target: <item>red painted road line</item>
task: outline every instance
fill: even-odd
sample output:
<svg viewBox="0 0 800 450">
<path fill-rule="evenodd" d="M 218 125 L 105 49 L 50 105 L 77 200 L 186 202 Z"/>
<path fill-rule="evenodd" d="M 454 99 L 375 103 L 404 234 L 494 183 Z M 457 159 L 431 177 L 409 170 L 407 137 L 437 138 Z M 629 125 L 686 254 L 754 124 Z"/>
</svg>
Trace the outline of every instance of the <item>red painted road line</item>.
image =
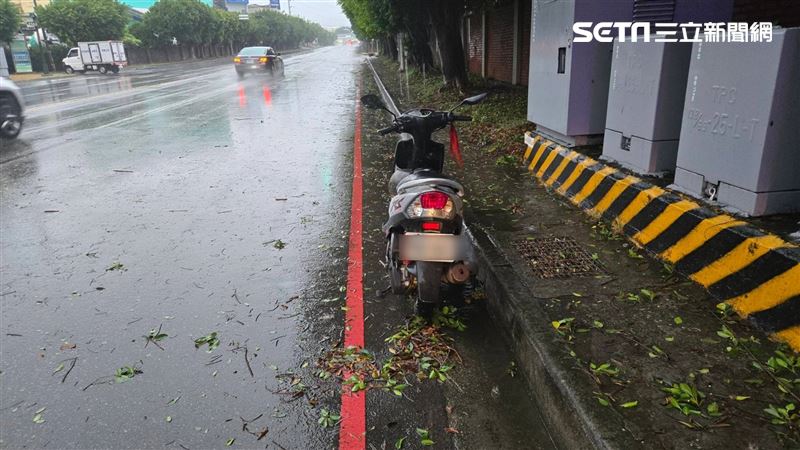
<svg viewBox="0 0 800 450">
<path fill-rule="evenodd" d="M 345 347 L 354 346 L 364 348 L 364 326 L 362 228 L 362 193 L 361 123 L 361 107 L 360 102 L 361 84 L 360 79 L 356 98 L 352 196 L 347 285 L 344 343 Z M 339 440 L 339 449 L 344 450 L 355 450 L 366 449 L 366 430 L 365 391 L 352 393 L 343 386 L 341 397 L 341 416 Z"/>
</svg>

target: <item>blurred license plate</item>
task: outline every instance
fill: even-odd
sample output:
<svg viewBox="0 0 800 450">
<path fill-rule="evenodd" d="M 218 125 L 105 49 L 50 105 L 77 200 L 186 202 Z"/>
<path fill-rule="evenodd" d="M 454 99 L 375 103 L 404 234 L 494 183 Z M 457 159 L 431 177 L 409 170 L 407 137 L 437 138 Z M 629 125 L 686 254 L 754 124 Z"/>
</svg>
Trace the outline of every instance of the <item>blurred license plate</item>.
<svg viewBox="0 0 800 450">
<path fill-rule="evenodd" d="M 399 236 L 400 240 L 399 248 L 401 260 L 418 261 L 427 261 L 450 262 L 462 259 L 462 248 L 463 242 L 460 236 L 448 234 L 418 233 L 407 233 Z"/>
</svg>

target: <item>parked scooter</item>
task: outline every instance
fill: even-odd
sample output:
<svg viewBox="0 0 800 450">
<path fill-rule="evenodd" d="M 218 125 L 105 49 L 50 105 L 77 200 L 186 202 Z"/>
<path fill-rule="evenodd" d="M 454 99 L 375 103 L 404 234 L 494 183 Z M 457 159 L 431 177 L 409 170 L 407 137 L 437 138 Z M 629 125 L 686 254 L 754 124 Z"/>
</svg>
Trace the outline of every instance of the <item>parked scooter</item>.
<svg viewBox="0 0 800 450">
<path fill-rule="evenodd" d="M 450 124 L 450 151 L 457 163 L 462 164 L 457 133 L 453 124 L 457 121 L 472 121 L 471 117 L 452 113 L 460 106 L 478 104 L 487 97 L 484 93 L 463 100 L 449 111 L 436 111 L 429 109 L 414 109 L 397 116 L 389 110 L 378 96 L 370 94 L 362 97 L 361 102 L 366 108 L 386 110 L 394 116 L 391 126 L 378 130 L 378 134 L 400 133 L 401 137 L 396 146 L 394 162 L 395 169 L 388 187 L 393 197 L 389 205 L 389 220 L 382 226 L 387 239 L 386 262 L 391 282 L 391 291 L 396 294 L 410 293 L 416 286 L 417 296 L 415 309 L 418 315 L 429 318 L 441 301 L 442 287 L 452 292 L 462 292 L 461 287 L 470 280 L 472 263 L 468 260 L 469 244 L 464 233 L 465 227 L 462 214 L 464 189 L 461 184 L 443 174 L 445 146 L 432 140 L 433 133 Z"/>
</svg>

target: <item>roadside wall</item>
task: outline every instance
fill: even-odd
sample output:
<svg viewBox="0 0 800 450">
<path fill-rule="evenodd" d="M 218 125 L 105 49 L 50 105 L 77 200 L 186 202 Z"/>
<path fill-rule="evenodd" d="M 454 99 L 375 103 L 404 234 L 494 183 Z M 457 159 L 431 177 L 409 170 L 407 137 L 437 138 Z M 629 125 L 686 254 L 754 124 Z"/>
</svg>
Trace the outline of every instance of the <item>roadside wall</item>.
<svg viewBox="0 0 800 450">
<path fill-rule="evenodd" d="M 520 85 L 527 85 L 528 77 L 530 34 L 530 20 L 532 4 L 530 0 L 499 0 L 492 6 L 484 6 L 478 2 L 471 4 L 471 14 L 464 20 L 464 33 L 466 42 L 467 66 L 470 73 L 492 79 Z"/>
<path fill-rule="evenodd" d="M 128 59 L 130 65 L 173 62 L 193 59 L 191 48 L 184 46 L 174 46 L 150 49 L 129 45 L 125 46 Z M 200 59 L 213 57 L 232 56 L 232 50 L 230 46 L 226 45 L 207 45 L 195 47 L 196 59 Z"/>
</svg>

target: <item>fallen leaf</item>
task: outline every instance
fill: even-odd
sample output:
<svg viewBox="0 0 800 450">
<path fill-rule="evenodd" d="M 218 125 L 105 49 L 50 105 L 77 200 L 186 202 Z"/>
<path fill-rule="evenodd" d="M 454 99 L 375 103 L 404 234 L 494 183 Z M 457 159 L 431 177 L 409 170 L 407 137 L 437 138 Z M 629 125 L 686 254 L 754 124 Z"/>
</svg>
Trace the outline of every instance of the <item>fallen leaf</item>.
<svg viewBox="0 0 800 450">
<path fill-rule="evenodd" d="M 62 351 L 67 350 L 71 350 L 76 348 L 77 346 L 76 344 L 67 342 L 65 342 L 60 346 L 60 350 Z"/>
</svg>

